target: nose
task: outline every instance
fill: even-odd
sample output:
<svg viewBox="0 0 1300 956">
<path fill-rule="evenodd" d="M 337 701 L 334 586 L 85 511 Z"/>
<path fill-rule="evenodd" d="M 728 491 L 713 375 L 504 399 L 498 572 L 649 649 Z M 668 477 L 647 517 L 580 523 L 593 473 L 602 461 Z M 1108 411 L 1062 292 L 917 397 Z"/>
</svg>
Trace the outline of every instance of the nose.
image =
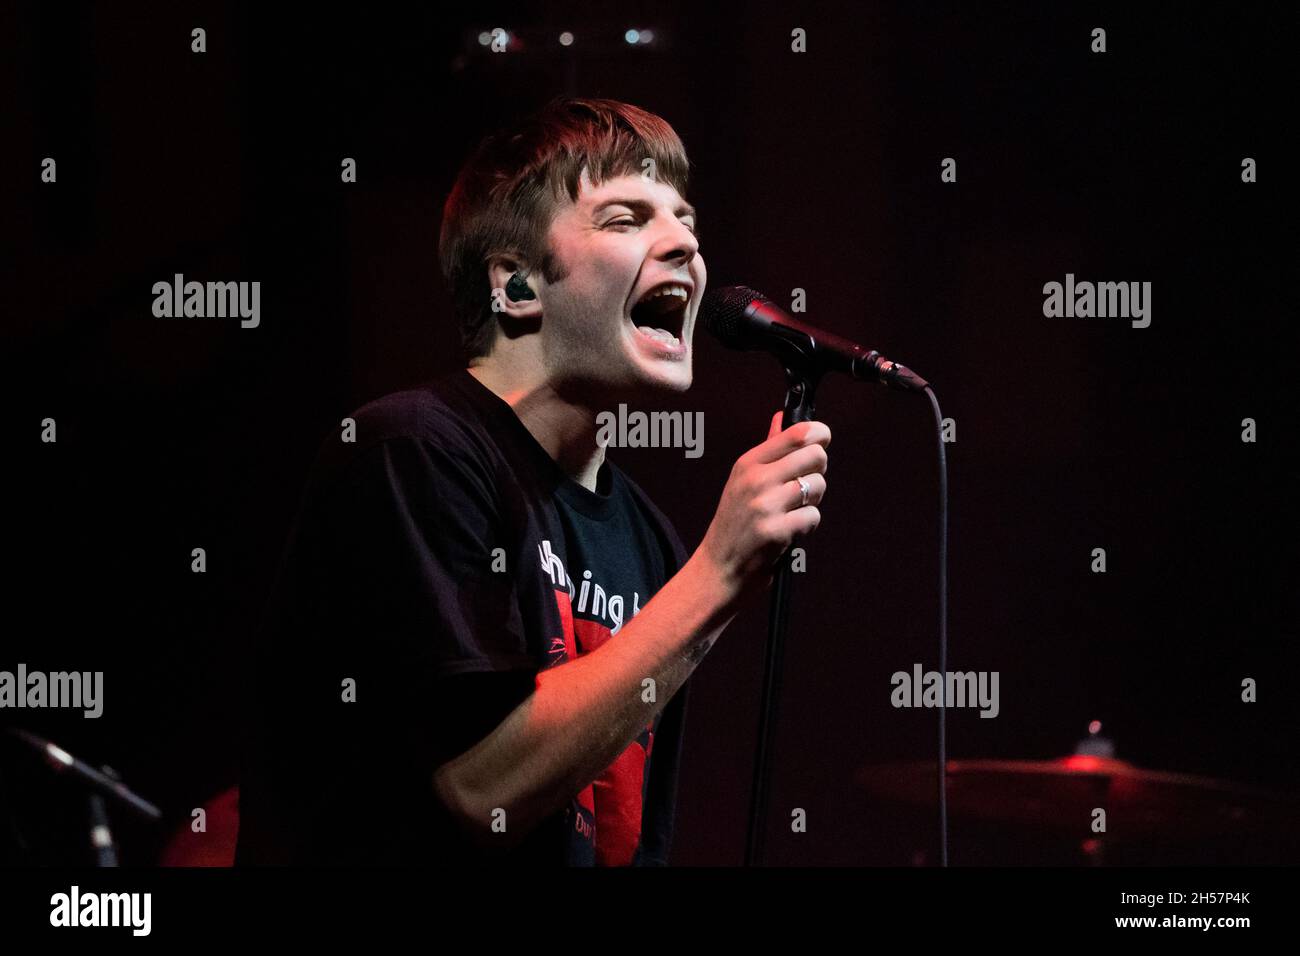
<svg viewBox="0 0 1300 956">
<path fill-rule="evenodd" d="M 662 250 L 656 252 L 656 257 L 665 261 L 676 262 L 682 265 L 688 265 L 698 253 L 699 247 L 699 242 L 695 235 L 689 228 L 674 217 L 662 241 L 663 246 Z"/>
</svg>

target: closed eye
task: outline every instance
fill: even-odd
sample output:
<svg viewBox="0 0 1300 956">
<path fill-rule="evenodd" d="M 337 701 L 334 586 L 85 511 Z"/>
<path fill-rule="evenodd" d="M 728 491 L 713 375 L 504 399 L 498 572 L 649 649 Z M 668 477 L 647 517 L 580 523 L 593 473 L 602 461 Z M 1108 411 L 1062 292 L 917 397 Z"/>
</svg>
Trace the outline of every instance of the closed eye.
<svg viewBox="0 0 1300 956">
<path fill-rule="evenodd" d="M 623 219 L 619 219 L 606 224 L 605 228 L 609 228 L 619 226 L 635 226 L 640 224 L 635 220 Z M 689 224 L 683 223 L 694 236 L 699 241 L 700 234 L 697 228 Z"/>
</svg>

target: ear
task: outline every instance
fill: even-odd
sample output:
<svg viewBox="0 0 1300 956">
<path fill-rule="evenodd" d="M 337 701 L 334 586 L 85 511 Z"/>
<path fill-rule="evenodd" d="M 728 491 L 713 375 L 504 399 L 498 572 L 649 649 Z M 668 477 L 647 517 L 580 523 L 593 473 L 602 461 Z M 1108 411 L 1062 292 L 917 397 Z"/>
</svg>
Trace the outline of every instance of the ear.
<svg viewBox="0 0 1300 956">
<path fill-rule="evenodd" d="M 527 264 L 519 256 L 503 255 L 491 257 L 487 269 L 491 293 L 492 310 L 504 318 L 517 319 L 527 319 L 539 317 L 542 312 L 538 291 L 537 282 Z M 516 273 L 520 273 L 524 281 L 533 292 L 535 298 L 512 301 L 506 294 L 506 285 Z"/>
</svg>

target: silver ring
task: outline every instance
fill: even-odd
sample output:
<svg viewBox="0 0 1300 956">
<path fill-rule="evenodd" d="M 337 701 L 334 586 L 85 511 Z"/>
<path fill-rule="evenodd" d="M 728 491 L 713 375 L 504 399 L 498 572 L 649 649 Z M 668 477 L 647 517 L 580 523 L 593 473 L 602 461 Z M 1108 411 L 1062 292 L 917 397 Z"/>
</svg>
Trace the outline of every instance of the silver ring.
<svg viewBox="0 0 1300 956">
<path fill-rule="evenodd" d="M 810 484 L 803 478 L 801 477 L 797 479 L 799 484 L 801 495 L 801 506 L 806 506 L 808 503 L 808 499 L 811 488 Z"/>
</svg>

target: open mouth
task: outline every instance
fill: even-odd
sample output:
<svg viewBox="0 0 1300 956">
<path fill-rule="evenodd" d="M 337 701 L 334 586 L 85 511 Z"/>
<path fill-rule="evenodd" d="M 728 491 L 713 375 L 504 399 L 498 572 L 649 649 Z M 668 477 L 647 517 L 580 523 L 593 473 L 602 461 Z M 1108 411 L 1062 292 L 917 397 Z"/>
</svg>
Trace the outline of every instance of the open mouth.
<svg viewBox="0 0 1300 956">
<path fill-rule="evenodd" d="M 689 301 L 689 293 L 684 287 L 663 287 L 653 290 L 632 307 L 629 318 L 639 333 L 668 345 L 676 346 L 681 344 Z"/>
</svg>

